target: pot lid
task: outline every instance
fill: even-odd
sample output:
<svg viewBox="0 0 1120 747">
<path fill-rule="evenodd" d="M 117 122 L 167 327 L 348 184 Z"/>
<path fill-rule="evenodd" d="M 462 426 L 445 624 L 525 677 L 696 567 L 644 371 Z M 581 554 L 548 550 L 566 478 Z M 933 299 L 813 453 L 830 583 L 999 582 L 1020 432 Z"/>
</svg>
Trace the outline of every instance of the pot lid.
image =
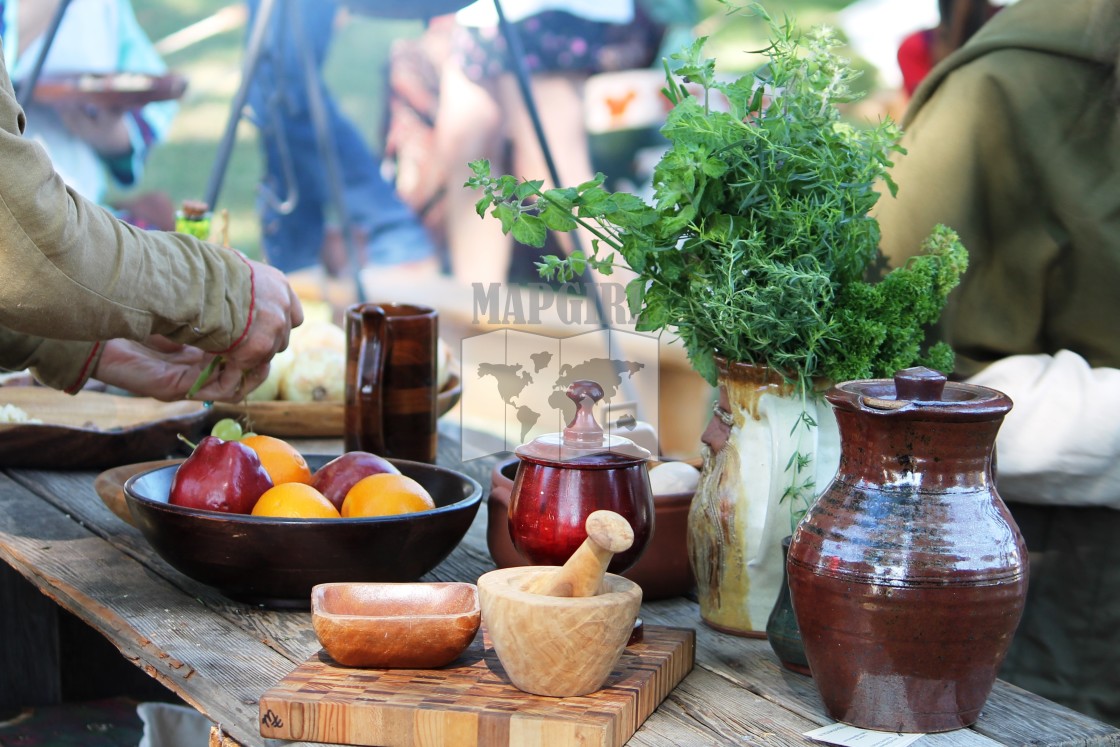
<svg viewBox="0 0 1120 747">
<path fill-rule="evenodd" d="M 601 385 L 591 380 L 577 380 L 570 385 L 564 394 L 578 406 L 575 415 L 562 432 L 545 434 L 515 449 L 517 456 L 539 461 L 559 463 L 566 467 L 593 466 L 599 467 L 624 466 L 649 460 L 651 453 L 631 440 L 621 436 L 605 433 L 594 417 L 593 408 L 605 395 Z"/>
<path fill-rule="evenodd" d="M 978 421 L 1001 418 L 1012 408 L 1012 401 L 1007 395 L 997 390 L 977 385 L 949 381 L 943 373 L 924 367 L 914 367 L 897 371 L 893 379 L 873 379 L 849 381 L 834 386 L 825 396 L 836 409 L 856 410 L 875 415 L 894 415 L 901 418 L 932 420 Z"/>
</svg>

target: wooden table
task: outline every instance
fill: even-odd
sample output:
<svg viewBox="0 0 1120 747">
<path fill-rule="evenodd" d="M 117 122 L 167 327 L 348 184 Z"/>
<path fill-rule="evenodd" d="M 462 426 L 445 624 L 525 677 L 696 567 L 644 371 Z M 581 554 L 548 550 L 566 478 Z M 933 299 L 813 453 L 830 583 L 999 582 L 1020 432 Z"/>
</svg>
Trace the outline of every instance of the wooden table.
<svg viewBox="0 0 1120 747">
<path fill-rule="evenodd" d="M 108 511 L 93 489 L 94 472 L 0 471 L 0 558 L 52 599 L 108 638 L 125 657 L 219 724 L 221 733 L 246 746 L 280 744 L 259 736 L 257 701 L 264 692 L 319 649 L 308 613 L 261 610 L 236 603 L 181 575 L 157 557 L 140 533 Z M 811 679 L 783 670 L 765 641 L 723 635 L 700 623 L 697 604 L 683 597 L 643 604 L 642 615 L 646 623 L 691 627 L 697 631 L 697 665 L 628 743 L 653 746 L 745 744 L 792 745 L 816 744 L 801 734 L 832 721 L 825 714 Z M 1120 731 L 1000 681 L 995 688 L 977 725 L 971 729 L 921 738 L 921 745 L 1120 745 Z M 494 567 L 485 543 L 486 501 L 462 545 L 426 579 L 472 581 Z M 445 429 L 440 462 L 465 471 L 488 487 L 491 461 L 460 464 L 452 431 Z M 340 453 L 340 441 L 300 444 L 306 453 Z M 0 646 L 20 643 L 1 639 Z"/>
</svg>

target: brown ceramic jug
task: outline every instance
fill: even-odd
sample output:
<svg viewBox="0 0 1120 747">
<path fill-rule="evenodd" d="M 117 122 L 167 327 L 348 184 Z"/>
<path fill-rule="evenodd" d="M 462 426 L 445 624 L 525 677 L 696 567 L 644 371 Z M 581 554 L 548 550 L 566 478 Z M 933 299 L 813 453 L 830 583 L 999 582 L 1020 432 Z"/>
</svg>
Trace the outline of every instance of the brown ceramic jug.
<svg viewBox="0 0 1120 747">
<path fill-rule="evenodd" d="M 994 487 L 992 460 L 996 434 L 1012 403 L 1006 395 L 988 388 L 947 382 L 943 374 L 923 368 L 900 370 L 892 380 L 851 381 L 834 387 L 825 395 L 835 411 L 842 443 L 839 472 L 798 526 L 788 554 L 788 583 L 809 666 L 828 712 L 836 719 L 864 728 L 908 732 L 940 732 L 974 724 L 990 692 L 1021 615 L 1027 590 L 1027 552 L 1022 536 Z"/>
</svg>

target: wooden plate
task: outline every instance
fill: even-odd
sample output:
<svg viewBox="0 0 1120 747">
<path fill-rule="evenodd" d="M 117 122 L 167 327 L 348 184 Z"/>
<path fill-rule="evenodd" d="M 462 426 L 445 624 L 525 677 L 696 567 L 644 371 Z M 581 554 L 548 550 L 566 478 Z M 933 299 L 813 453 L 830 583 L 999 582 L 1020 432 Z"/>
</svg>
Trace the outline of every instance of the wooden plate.
<svg viewBox="0 0 1120 747">
<path fill-rule="evenodd" d="M 195 442 L 203 432 L 210 414 L 203 403 L 186 401 L 167 403 L 148 398 L 121 396 L 83 390 L 74 396 L 42 387 L 0 387 L 0 404 L 13 404 L 43 423 L 0 423 L 0 467 L 11 468 L 77 469 L 99 469 L 182 454 L 179 433 Z"/>
<path fill-rule="evenodd" d="M 109 107 L 136 108 L 152 102 L 179 98 L 184 94 L 187 84 L 186 78 L 178 74 L 154 75 L 131 73 L 69 73 L 42 76 L 35 86 L 34 99 L 46 103 L 75 103 Z"/>
<path fill-rule="evenodd" d="M 331 438 L 344 436 L 344 402 L 305 403 L 281 401 L 235 403 L 214 403 L 213 408 L 215 416 L 235 418 L 244 426 L 255 432 L 280 438 Z M 461 394 L 461 383 L 458 375 L 453 374 L 438 396 L 438 416 L 442 417 L 459 401 Z"/>
<path fill-rule="evenodd" d="M 101 473 L 95 478 L 94 487 L 98 495 L 109 509 L 116 515 L 128 524 L 134 524 L 125 498 L 123 486 L 126 480 L 132 476 L 148 470 L 184 462 L 185 458 L 180 458 L 159 460 L 123 465 L 112 468 Z"/>
</svg>

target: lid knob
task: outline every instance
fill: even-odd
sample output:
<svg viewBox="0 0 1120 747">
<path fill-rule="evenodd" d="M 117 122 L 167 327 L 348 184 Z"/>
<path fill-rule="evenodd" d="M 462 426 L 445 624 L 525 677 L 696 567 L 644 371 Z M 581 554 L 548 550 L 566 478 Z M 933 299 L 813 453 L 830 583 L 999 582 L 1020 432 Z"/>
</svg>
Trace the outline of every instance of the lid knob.
<svg viewBox="0 0 1120 747">
<path fill-rule="evenodd" d="M 565 395 L 577 405 L 577 412 L 562 433 L 565 446 L 599 446 L 603 444 L 603 431 L 595 419 L 592 408 L 604 397 L 604 390 L 597 382 L 590 380 L 578 380 L 569 385 Z"/>
<path fill-rule="evenodd" d="M 894 378 L 897 399 L 920 402 L 926 402 L 941 401 L 947 377 L 939 371 L 919 366 L 900 370 L 895 373 Z"/>
</svg>

